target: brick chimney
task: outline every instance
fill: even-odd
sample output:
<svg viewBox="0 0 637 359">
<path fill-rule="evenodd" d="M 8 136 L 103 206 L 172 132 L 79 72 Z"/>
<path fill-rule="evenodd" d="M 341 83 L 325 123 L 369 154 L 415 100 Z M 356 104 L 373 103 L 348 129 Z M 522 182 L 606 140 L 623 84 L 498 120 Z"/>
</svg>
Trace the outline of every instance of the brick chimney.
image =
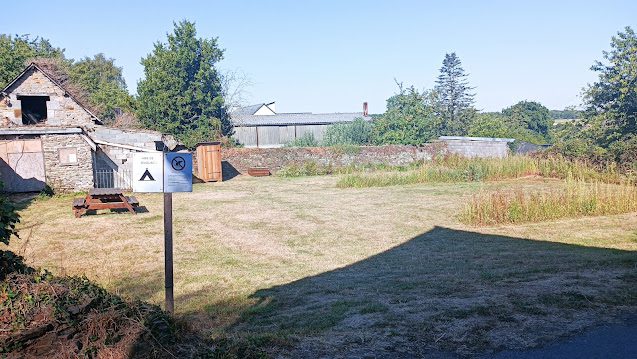
<svg viewBox="0 0 637 359">
<path fill-rule="evenodd" d="M 367 117 L 368 115 L 368 104 L 369 103 L 365 102 L 363 104 L 363 116 Z"/>
</svg>

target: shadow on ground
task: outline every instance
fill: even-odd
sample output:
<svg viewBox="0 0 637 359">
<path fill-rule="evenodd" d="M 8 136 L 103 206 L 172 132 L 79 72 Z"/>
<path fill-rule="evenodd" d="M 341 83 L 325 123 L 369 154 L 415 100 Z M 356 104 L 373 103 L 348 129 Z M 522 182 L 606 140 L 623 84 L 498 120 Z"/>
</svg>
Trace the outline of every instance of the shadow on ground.
<svg viewBox="0 0 637 359">
<path fill-rule="evenodd" d="M 552 339 L 574 333 L 614 314 L 616 309 L 634 309 L 637 302 L 637 252 L 595 248 L 493 235 L 437 227 L 394 248 L 348 266 L 283 285 L 258 291 L 252 296 L 259 301 L 243 315 L 243 319 L 231 329 L 235 332 L 274 333 L 299 336 L 301 340 L 293 356 L 316 355 L 336 356 L 381 355 L 422 355 L 434 350 L 449 351 L 460 354 L 473 354 L 483 351 L 533 347 Z"/>
<path fill-rule="evenodd" d="M 239 310 L 241 314 L 237 321 L 222 330 L 230 336 L 255 335 L 292 339 L 294 346 L 283 350 L 280 354 L 293 357 L 356 357 L 370 355 L 376 357 L 397 357 L 463 355 L 537 347 L 553 340 L 575 334 L 584 329 L 637 309 L 637 252 L 588 247 L 471 232 L 440 227 L 435 228 L 391 249 L 347 266 L 282 285 L 257 291 L 251 295 L 256 304 L 247 308 L 231 308 L 232 302 L 207 305 L 208 313 L 226 313 Z M 175 299 L 206 302 L 206 291 Z M 162 278 L 149 278 L 148 296 L 163 288 L 155 282 Z"/>
</svg>

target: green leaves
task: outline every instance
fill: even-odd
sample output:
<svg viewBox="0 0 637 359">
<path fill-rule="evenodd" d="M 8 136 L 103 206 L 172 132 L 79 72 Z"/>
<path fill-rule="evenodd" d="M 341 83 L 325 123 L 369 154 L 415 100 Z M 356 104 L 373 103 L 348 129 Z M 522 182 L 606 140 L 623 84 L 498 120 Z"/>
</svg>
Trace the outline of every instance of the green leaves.
<svg viewBox="0 0 637 359">
<path fill-rule="evenodd" d="M 502 114 L 509 118 L 511 125 L 534 134 L 539 137 L 543 138 L 542 142 L 547 142 L 550 138 L 549 131 L 553 123 L 549 109 L 537 102 L 529 101 L 521 101 L 514 105 L 502 110 Z"/>
<path fill-rule="evenodd" d="M 69 68 L 69 75 L 72 82 L 79 86 L 87 92 L 90 105 L 98 111 L 97 115 L 108 123 L 114 120 L 118 112 L 123 111 L 128 112 L 132 112 L 134 107 L 134 101 L 131 95 L 128 93 L 127 88 L 122 72 L 122 68 L 115 66 L 114 59 L 106 58 L 104 54 L 97 54 L 92 58 L 86 57 L 72 64 Z"/>
<path fill-rule="evenodd" d="M 348 145 L 367 145 L 371 143 L 372 139 L 372 124 L 369 122 L 361 118 L 356 118 L 352 123 L 346 123 L 334 124 L 326 129 L 323 140 L 323 145 L 327 146 Z"/>
<path fill-rule="evenodd" d="M 412 86 L 405 89 L 399 83 L 399 92 L 387 100 L 387 111 L 379 118 L 374 121 L 372 134 L 373 142 L 377 144 L 409 144 L 416 145 L 424 143 L 433 138 L 439 136 L 439 119 L 435 114 L 433 100 L 434 95 L 430 92 L 420 92 Z"/>
<path fill-rule="evenodd" d="M 167 43 L 156 42 L 153 52 L 143 59 L 145 78 L 138 83 L 138 116 L 144 125 L 149 128 L 174 135 L 188 147 L 194 146 L 197 142 L 213 140 L 232 135 L 232 126 L 226 108 L 222 92 L 221 79 L 214 65 L 223 58 L 223 51 L 218 47 L 216 38 L 206 39 L 196 37 L 195 23 L 187 21 L 176 23 L 173 33 L 167 35 Z"/>
<path fill-rule="evenodd" d="M 17 35 L 13 36 L 4 34 L 0 34 L 0 89 L 6 85 L 23 71 L 28 62 L 36 58 L 55 58 L 64 59 L 64 49 L 53 47 L 48 40 L 41 38 L 32 39 L 27 35 Z"/>
<path fill-rule="evenodd" d="M 8 245 L 10 240 L 12 236 L 18 236 L 16 229 L 16 224 L 19 223 L 20 219 L 13 204 L 9 201 L 5 194 L 0 194 L 0 243 Z M 2 184 L 0 181 L 0 191 L 2 188 Z"/>
<path fill-rule="evenodd" d="M 588 87 L 584 93 L 587 106 L 588 123 L 590 127 L 596 128 L 594 140 L 598 145 L 609 149 L 615 160 L 622 160 L 625 151 L 635 152 L 633 138 L 637 130 L 637 35 L 629 26 L 611 39 L 611 51 L 603 51 L 604 62 L 597 60 L 591 69 L 599 73 L 598 81 Z M 632 153 L 628 158 L 633 158 Z"/>
<path fill-rule="evenodd" d="M 471 92 L 474 88 L 469 86 L 467 78 L 468 74 L 465 73 L 460 60 L 454 52 L 446 54 L 438 78 L 436 82 L 435 91 L 437 95 L 437 111 L 441 119 L 441 133 L 444 135 L 465 135 L 471 122 L 473 121 L 476 111 L 473 106 L 475 94 Z"/>
</svg>

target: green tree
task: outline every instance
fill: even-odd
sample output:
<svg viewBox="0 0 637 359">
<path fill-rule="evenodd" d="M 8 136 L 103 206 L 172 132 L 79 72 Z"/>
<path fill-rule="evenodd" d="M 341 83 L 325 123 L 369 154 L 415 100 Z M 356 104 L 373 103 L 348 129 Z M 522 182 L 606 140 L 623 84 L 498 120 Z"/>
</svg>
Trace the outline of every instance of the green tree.
<svg viewBox="0 0 637 359">
<path fill-rule="evenodd" d="M 198 142 L 232 135 L 232 125 L 228 116 L 222 92 L 222 86 L 219 74 L 215 66 L 223 58 L 223 50 L 218 47 L 216 38 L 206 39 L 197 37 L 195 23 L 187 21 L 174 23 L 174 32 L 167 35 L 167 43 L 157 42 L 151 54 L 142 59 L 145 74 L 145 78 L 138 83 L 138 116 L 142 123 L 149 128 L 174 135 L 187 146 L 192 147 Z"/>
<path fill-rule="evenodd" d="M 544 137 L 539 134 L 521 126 L 520 124 L 509 117 L 498 113 L 485 113 L 481 114 L 478 114 L 469 129 L 468 136 L 480 137 L 512 138 L 521 141 L 538 144 L 542 144 L 546 142 Z"/>
<path fill-rule="evenodd" d="M 98 116 L 102 119 L 108 122 L 112 122 L 115 118 L 118 112 L 129 112 L 133 111 L 133 97 L 128 93 L 127 88 L 122 72 L 122 68 L 115 65 L 113 59 L 106 58 L 104 54 L 98 54 L 91 58 L 86 57 L 72 64 L 69 69 L 69 74 L 72 81 L 85 90 L 88 94 L 88 99 L 93 108 L 98 110 Z"/>
<path fill-rule="evenodd" d="M 611 50 L 603 52 L 604 61 L 596 61 L 591 70 L 598 72 L 598 81 L 585 88 L 584 97 L 586 105 L 587 124 L 598 145 L 608 150 L 614 159 L 624 162 L 637 160 L 637 96 L 637 37 L 635 33 L 630 27 L 625 27 L 624 32 L 620 32 L 611 39 Z"/>
<path fill-rule="evenodd" d="M 387 100 L 387 109 L 385 113 L 373 123 L 372 137 L 374 144 L 409 144 L 416 145 L 421 144 L 439 136 L 440 120 L 435 114 L 433 105 L 435 93 L 429 92 L 420 92 L 412 86 L 408 88 L 403 88 L 402 84 L 399 84 L 399 92 Z"/>
<path fill-rule="evenodd" d="M 521 101 L 516 104 L 507 108 L 502 111 L 503 115 L 509 117 L 513 123 L 514 123 L 525 129 L 538 134 L 548 140 L 549 138 L 549 131 L 552 125 L 553 120 L 551 118 L 550 111 L 540 103 L 532 101 Z"/>
<path fill-rule="evenodd" d="M 0 34 L 0 88 L 7 84 L 23 71 L 28 62 L 36 58 L 57 58 L 64 59 L 64 49 L 56 48 L 48 40 L 41 38 L 32 39 L 27 35 L 20 35 L 13 36 L 4 34 Z"/>
<path fill-rule="evenodd" d="M 440 131 L 442 135 L 466 135 L 470 125 L 475 116 L 476 112 L 473 106 L 474 100 L 473 88 L 469 86 L 467 78 L 468 74 L 465 73 L 460 60 L 455 53 L 446 54 L 434 89 L 437 96 L 437 111 L 441 119 L 441 124 Z"/>
<path fill-rule="evenodd" d="M 581 119 L 582 115 L 582 111 L 579 110 L 573 106 L 569 106 L 569 107 L 564 108 L 564 110 L 550 110 L 550 114 L 551 118 L 555 120 L 564 119 L 572 120 L 577 119 Z"/>
</svg>

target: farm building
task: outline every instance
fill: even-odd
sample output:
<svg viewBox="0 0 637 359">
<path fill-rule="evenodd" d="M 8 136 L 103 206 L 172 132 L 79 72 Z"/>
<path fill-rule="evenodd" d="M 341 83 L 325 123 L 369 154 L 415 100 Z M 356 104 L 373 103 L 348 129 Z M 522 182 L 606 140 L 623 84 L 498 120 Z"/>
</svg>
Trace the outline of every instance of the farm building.
<svg viewBox="0 0 637 359">
<path fill-rule="evenodd" d="M 79 101 L 52 75 L 37 65 L 32 63 L 0 92 L 0 179 L 4 184 L 4 191 L 23 192 L 40 191 L 47 185 L 58 191 L 79 191 L 94 187 L 119 187 L 128 188 L 130 184 L 130 159 L 135 152 L 151 152 L 163 148 L 162 135 L 156 132 L 142 131 L 124 131 L 103 126 L 101 120 Z"/>
<path fill-rule="evenodd" d="M 317 141 L 321 141 L 327 128 L 335 123 L 348 123 L 360 118 L 367 120 L 372 120 L 367 111 L 367 103 L 364 104 L 363 112 L 343 113 L 277 113 L 275 109 L 275 103 L 272 102 L 243 107 L 231 112 L 231 116 L 235 129 L 234 138 L 246 147 L 255 147 L 266 148 L 281 147 L 290 142 L 307 134 L 311 133 Z"/>
</svg>

